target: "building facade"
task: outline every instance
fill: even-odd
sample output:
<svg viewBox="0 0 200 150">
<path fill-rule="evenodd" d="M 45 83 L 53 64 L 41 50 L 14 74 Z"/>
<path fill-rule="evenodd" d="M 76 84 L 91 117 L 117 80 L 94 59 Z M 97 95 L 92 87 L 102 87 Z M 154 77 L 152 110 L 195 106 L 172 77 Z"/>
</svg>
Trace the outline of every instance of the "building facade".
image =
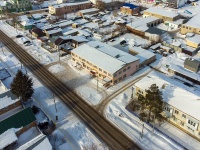
<svg viewBox="0 0 200 150">
<path fill-rule="evenodd" d="M 198 14 L 196 15 L 192 18 L 186 23 L 181 25 L 181 31 L 180 29 L 181 34 L 185 34 L 190 33 L 200 34 L 200 26 L 199 21 L 200 15 Z"/>
<path fill-rule="evenodd" d="M 143 16 L 145 18 L 151 16 L 162 19 L 164 22 L 167 21 L 175 21 L 179 19 L 180 18 L 179 14 L 176 13 L 171 11 L 167 11 L 163 9 L 154 7 L 152 7 L 144 11 Z"/>
<path fill-rule="evenodd" d="M 80 10 L 87 9 L 91 7 L 91 5 L 89 1 L 85 1 L 87 2 L 72 3 L 58 4 L 60 5 L 49 6 L 49 13 L 56 16 L 63 16 L 64 14 L 74 12 Z"/>
<path fill-rule="evenodd" d="M 164 104 L 162 115 L 166 118 L 166 120 L 193 137 L 200 141 L 200 118 L 198 115 L 199 108 L 200 104 L 198 100 L 198 96 L 186 90 L 181 87 L 178 87 L 175 80 L 168 79 L 163 75 L 159 73 L 153 72 L 147 76 L 142 79 L 135 84 L 135 91 L 137 95 L 141 94 L 146 97 L 146 92 L 144 91 L 153 84 L 156 84 L 159 88 L 162 93 Z M 170 95 L 172 96 L 169 96 L 169 90 L 170 91 Z M 189 108 L 186 106 L 190 106 Z"/>
<path fill-rule="evenodd" d="M 139 12 L 139 7 L 132 4 L 125 3 L 120 9 L 120 12 L 124 14 L 131 15 L 135 14 Z"/>
<path fill-rule="evenodd" d="M 139 59 L 127 53 L 121 51 L 113 47 L 98 41 L 92 41 L 90 42 L 82 45 L 75 49 L 71 51 L 72 59 L 76 64 L 78 67 L 78 65 L 89 71 L 91 74 L 96 76 L 103 81 L 104 85 L 104 86 L 111 85 L 115 84 L 119 82 L 123 79 L 129 76 L 137 71 L 139 67 Z"/>
<path fill-rule="evenodd" d="M 16 12 L 27 11 L 32 9 L 32 5 L 30 1 L 28 0 L 9 0 L 11 1 L 6 1 L 5 0 L 4 5 L 0 5 L 0 13 L 7 13 Z"/>
</svg>

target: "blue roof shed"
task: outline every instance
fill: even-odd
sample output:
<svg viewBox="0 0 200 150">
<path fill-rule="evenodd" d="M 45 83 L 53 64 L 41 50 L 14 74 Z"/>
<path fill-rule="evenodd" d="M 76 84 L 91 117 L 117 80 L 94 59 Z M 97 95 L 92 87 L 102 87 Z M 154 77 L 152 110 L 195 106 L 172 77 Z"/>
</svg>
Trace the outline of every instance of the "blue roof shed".
<svg viewBox="0 0 200 150">
<path fill-rule="evenodd" d="M 128 3 L 126 3 L 122 6 L 129 7 L 130 9 L 134 9 L 139 7 L 138 6 Z"/>
</svg>

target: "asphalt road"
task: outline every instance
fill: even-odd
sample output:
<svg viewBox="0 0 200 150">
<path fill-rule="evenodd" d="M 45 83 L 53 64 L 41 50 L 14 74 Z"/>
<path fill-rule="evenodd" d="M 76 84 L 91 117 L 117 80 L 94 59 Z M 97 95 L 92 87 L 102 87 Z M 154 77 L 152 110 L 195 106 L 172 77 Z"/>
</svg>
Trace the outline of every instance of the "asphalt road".
<svg viewBox="0 0 200 150">
<path fill-rule="evenodd" d="M 28 69 L 48 88 L 60 99 L 75 113 L 82 119 L 87 126 L 95 133 L 108 145 L 110 149 L 117 150 L 121 150 L 125 149 L 136 150 L 141 149 L 139 146 L 116 127 L 112 124 L 96 111 L 93 107 L 88 104 L 80 97 L 75 93 L 70 90 L 67 86 L 51 73 L 41 64 L 37 61 L 22 48 L 3 32 L 0 29 L 0 38 L 3 43 Z"/>
</svg>

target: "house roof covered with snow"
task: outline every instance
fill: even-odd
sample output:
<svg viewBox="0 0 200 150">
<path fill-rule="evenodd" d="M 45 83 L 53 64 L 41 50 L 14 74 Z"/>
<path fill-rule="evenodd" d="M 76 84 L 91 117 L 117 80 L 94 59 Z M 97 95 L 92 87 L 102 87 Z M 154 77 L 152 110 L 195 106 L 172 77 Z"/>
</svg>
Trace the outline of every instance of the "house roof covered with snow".
<svg viewBox="0 0 200 150">
<path fill-rule="evenodd" d="M 200 28 L 200 24 L 199 17 L 200 19 L 200 14 L 198 14 L 196 15 L 192 18 L 186 23 L 185 24 L 186 26 L 190 26 L 196 28 Z"/>
<path fill-rule="evenodd" d="M 81 12 L 82 14 L 86 14 L 84 13 L 88 14 L 86 13 L 96 12 L 100 10 L 96 8 L 91 8 L 89 9 L 85 9 L 78 11 Z"/>
<path fill-rule="evenodd" d="M 140 63 L 144 62 L 144 61 L 149 59 L 156 56 L 155 55 L 155 54 L 151 52 L 140 47 L 132 47 L 131 46 L 130 51 L 133 51 L 137 53 L 138 54 L 134 56 L 140 59 Z"/>
<path fill-rule="evenodd" d="M 90 3 L 90 1 L 84 1 L 84 2 L 70 3 L 66 3 L 55 5 L 54 4 L 54 8 L 61 8 L 67 6 L 71 6 L 83 4 Z"/>
<path fill-rule="evenodd" d="M 32 14 L 32 17 L 35 19 L 39 19 L 44 15 L 40 14 Z"/>
<path fill-rule="evenodd" d="M 7 91 L 7 92 L 0 94 L 0 110 L 9 106 L 10 105 L 11 105 L 19 101 L 19 100 L 11 91 Z"/>
<path fill-rule="evenodd" d="M 136 86 L 143 90 L 148 89 L 152 84 L 156 84 L 159 87 L 163 94 L 163 101 L 193 117 L 199 120 L 200 120 L 199 110 L 200 106 L 200 96 L 189 91 L 186 86 L 181 83 L 166 76 L 160 73 L 156 72 L 152 72 L 136 83 L 135 86 Z"/>
<path fill-rule="evenodd" d="M 166 10 L 162 8 L 154 7 L 152 7 L 144 11 L 145 14 L 145 12 L 147 13 L 158 14 L 159 15 L 168 17 L 173 18 L 178 16 L 180 14 L 174 13 L 176 12 Z"/>
<path fill-rule="evenodd" d="M 39 135 L 30 141 L 19 147 L 17 150 L 29 150 L 27 149 L 36 150 L 51 150 L 53 149 L 48 139 L 44 134 L 41 134 Z"/>
<path fill-rule="evenodd" d="M 9 129 L 3 133 L 1 134 L 0 135 L 0 149 L 3 149 L 9 145 L 17 141 L 18 139 L 13 128 L 12 128 L 10 129 Z"/>
<path fill-rule="evenodd" d="M 187 38 L 187 40 L 197 44 L 200 44 L 200 35 L 199 35 L 195 34 L 197 35 Z"/>
<path fill-rule="evenodd" d="M 129 26 L 133 28 L 138 28 L 142 26 L 146 26 L 148 23 L 153 22 L 157 20 L 161 20 L 159 18 L 153 17 L 146 17 L 148 18 L 143 18 L 131 23 L 127 24 L 127 26 Z"/>
<path fill-rule="evenodd" d="M 72 49 L 72 53 L 74 53 L 78 55 L 86 60 L 103 69 L 109 73 L 113 74 L 117 71 L 123 67 L 127 64 L 138 60 L 139 59 L 131 55 L 113 47 L 99 41 L 92 41 L 85 44 L 84 44 L 73 50 Z"/>
</svg>

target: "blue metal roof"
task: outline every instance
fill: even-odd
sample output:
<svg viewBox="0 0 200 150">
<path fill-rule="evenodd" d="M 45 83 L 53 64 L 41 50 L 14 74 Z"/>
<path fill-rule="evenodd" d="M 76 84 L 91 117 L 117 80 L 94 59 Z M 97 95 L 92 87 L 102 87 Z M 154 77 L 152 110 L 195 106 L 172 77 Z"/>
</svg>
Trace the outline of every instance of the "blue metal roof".
<svg viewBox="0 0 200 150">
<path fill-rule="evenodd" d="M 138 6 L 128 3 L 126 3 L 122 6 L 129 7 L 131 9 L 137 8 Z"/>
</svg>

